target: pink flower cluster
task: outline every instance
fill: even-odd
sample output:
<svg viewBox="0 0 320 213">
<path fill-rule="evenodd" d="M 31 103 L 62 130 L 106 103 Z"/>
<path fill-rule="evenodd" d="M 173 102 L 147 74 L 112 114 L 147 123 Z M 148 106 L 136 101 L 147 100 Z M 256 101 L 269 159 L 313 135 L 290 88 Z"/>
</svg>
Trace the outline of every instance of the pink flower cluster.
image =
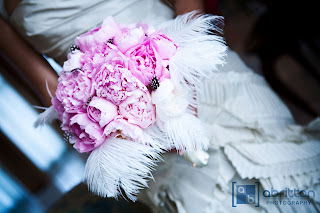
<svg viewBox="0 0 320 213">
<path fill-rule="evenodd" d="M 64 63 L 63 70 L 60 74 L 56 97 L 52 99 L 52 103 L 62 122 L 62 128 L 66 133 L 69 140 L 79 152 L 88 152 L 98 147 L 109 137 L 119 137 L 137 139 L 142 134 L 142 130 L 151 126 L 156 120 L 155 107 L 151 100 L 151 90 L 147 87 L 155 76 L 159 82 L 170 77 L 169 68 L 169 59 L 177 52 L 177 47 L 170 39 L 160 32 L 147 25 L 139 23 L 131 26 L 118 25 L 110 16 L 103 22 L 102 26 L 76 38 L 76 45 L 68 56 L 68 60 Z"/>
</svg>

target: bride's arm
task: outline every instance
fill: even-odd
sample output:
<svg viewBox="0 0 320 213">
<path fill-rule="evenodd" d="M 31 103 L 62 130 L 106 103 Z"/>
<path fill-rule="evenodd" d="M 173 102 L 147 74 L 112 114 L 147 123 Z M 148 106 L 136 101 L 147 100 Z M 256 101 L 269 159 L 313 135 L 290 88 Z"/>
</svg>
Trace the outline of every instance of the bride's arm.
<svg viewBox="0 0 320 213">
<path fill-rule="evenodd" d="M 32 49 L 24 40 L 20 38 L 17 34 L 5 21 L 0 18 L 0 48 L 3 53 L 22 71 L 25 76 L 32 84 L 37 89 L 44 100 L 46 105 L 49 106 L 51 105 L 51 98 L 47 91 L 45 82 L 47 81 L 52 95 L 55 91 L 57 86 L 58 81 L 57 80 L 58 76 L 55 72 L 43 57 Z"/>
<path fill-rule="evenodd" d="M 196 10 L 197 10 L 201 13 L 204 12 L 204 5 L 203 0 L 175 0 L 174 3 L 175 3 L 175 7 L 176 15 L 179 15 Z"/>
<path fill-rule="evenodd" d="M 14 10 L 18 5 L 21 1 L 22 0 L 4 0 L 4 8 L 9 16 L 11 16 L 11 15 Z"/>
</svg>

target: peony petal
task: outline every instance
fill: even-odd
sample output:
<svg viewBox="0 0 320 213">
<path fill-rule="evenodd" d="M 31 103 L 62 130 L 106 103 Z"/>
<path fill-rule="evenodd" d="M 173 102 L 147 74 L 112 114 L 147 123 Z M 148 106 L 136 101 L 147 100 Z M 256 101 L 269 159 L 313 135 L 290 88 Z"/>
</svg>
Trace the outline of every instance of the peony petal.
<svg viewBox="0 0 320 213">
<path fill-rule="evenodd" d="M 117 106 L 115 105 L 111 102 L 106 100 L 105 98 L 93 97 L 88 107 L 93 107 L 99 110 L 100 110 L 101 114 L 100 116 L 100 120 L 98 121 L 100 126 L 103 127 L 109 123 L 118 115 Z M 90 113 L 88 110 L 88 115 L 90 118 Z"/>
<path fill-rule="evenodd" d="M 156 91 L 152 92 L 152 101 L 156 106 L 157 119 L 162 121 L 164 122 L 168 120 L 170 118 L 182 115 L 186 110 L 188 108 L 189 104 L 187 97 L 187 94 L 183 91 L 181 89 L 175 88 L 171 80 L 167 79 L 160 83 L 160 86 Z"/>
<path fill-rule="evenodd" d="M 104 20 L 102 25 L 101 28 L 101 35 L 99 30 L 98 34 L 97 37 L 98 37 L 100 41 L 104 41 L 104 42 L 109 40 L 110 39 L 111 39 L 116 36 L 115 35 L 120 33 L 120 29 L 119 25 L 115 22 L 112 16 L 109 16 Z"/>
<path fill-rule="evenodd" d="M 177 46 L 168 38 L 162 34 L 158 34 L 153 40 L 154 44 L 155 44 L 156 50 L 159 54 L 162 59 L 170 59 L 177 51 Z"/>
<path fill-rule="evenodd" d="M 88 117 L 86 113 L 79 113 L 81 114 L 77 114 L 73 116 L 70 120 L 70 125 L 77 124 L 82 128 L 80 129 L 85 129 L 85 127 L 91 123 L 92 123 L 92 122 Z"/>
<path fill-rule="evenodd" d="M 103 129 L 96 123 L 91 123 L 85 127 L 85 132 L 94 139 L 99 141 L 100 140 L 103 138 Z"/>
<path fill-rule="evenodd" d="M 120 131 L 122 137 L 129 137 L 133 139 L 134 140 L 138 140 L 143 134 L 143 130 L 139 127 L 135 125 L 129 123 L 121 116 L 117 116 L 114 120 L 107 125 L 104 130 L 104 135 L 107 136 L 111 135 L 113 133 Z"/>
<path fill-rule="evenodd" d="M 119 111 L 122 116 L 127 119 L 129 123 L 137 125 L 142 128 L 146 128 L 152 125 L 155 121 L 155 108 L 151 101 L 151 97 L 149 93 L 150 92 L 144 92 L 140 90 L 136 90 L 132 92 L 131 92 L 130 96 L 119 105 Z"/>
<path fill-rule="evenodd" d="M 140 28 L 129 29 L 127 32 L 115 37 L 114 43 L 115 41 L 115 43 L 118 47 L 120 51 L 124 53 L 129 49 L 137 45 L 142 43 L 145 37 L 145 35 L 144 31 L 142 27 L 138 27 Z"/>
<path fill-rule="evenodd" d="M 96 45 L 97 43 L 95 39 L 94 34 L 100 30 L 102 28 L 100 27 L 97 28 L 91 31 L 86 33 L 79 36 L 75 39 L 76 44 L 80 47 L 80 50 L 84 52 L 90 50 L 91 48 L 92 47 Z"/>
<path fill-rule="evenodd" d="M 111 16 L 107 18 L 103 22 L 102 26 L 95 29 L 87 33 L 81 35 L 76 38 L 76 43 L 80 48 L 83 52 L 90 50 L 93 47 L 95 47 L 105 43 L 110 39 L 111 39 L 117 34 L 120 32 L 120 29 Z"/>
<path fill-rule="evenodd" d="M 83 57 L 83 53 L 79 51 L 75 51 L 74 53 L 69 53 L 68 56 L 68 60 L 64 62 L 63 69 L 65 71 L 71 71 L 75 69 L 81 69 L 83 65 L 81 61 L 82 57 Z"/>
</svg>

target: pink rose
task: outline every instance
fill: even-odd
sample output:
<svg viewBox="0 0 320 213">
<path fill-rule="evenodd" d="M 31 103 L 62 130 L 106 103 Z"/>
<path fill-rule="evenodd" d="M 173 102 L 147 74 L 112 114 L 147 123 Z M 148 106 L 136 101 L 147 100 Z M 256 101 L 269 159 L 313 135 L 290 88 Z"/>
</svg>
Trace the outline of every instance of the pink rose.
<svg viewBox="0 0 320 213">
<path fill-rule="evenodd" d="M 82 113 L 76 115 L 71 118 L 70 123 L 70 130 L 74 135 L 69 142 L 74 143 L 74 147 L 80 152 L 88 152 L 98 147 L 104 142 L 106 138 L 103 134 L 103 130 L 98 124 L 94 122 L 89 119 L 86 113 Z"/>
<path fill-rule="evenodd" d="M 59 78 L 59 83 L 56 91 L 56 95 L 57 99 L 61 102 L 64 107 L 66 112 L 71 113 L 85 112 L 85 105 L 88 100 L 93 94 L 92 86 L 91 81 L 83 71 L 76 71 L 69 73 L 63 72 Z"/>
<path fill-rule="evenodd" d="M 99 123 L 100 127 L 104 127 L 105 126 L 113 120 L 118 114 L 117 106 L 103 98 L 95 97 L 94 96 L 88 106 L 87 110 L 87 114 L 90 119 L 98 123 Z"/>
<path fill-rule="evenodd" d="M 146 128 L 152 125 L 155 121 L 155 107 L 152 103 L 150 94 L 142 91 L 140 90 L 134 90 L 130 95 L 130 96 L 119 105 L 119 111 L 122 116 L 127 119 L 129 123 L 138 125 L 142 128 Z"/>
<path fill-rule="evenodd" d="M 120 27 L 119 29 L 118 23 L 117 25 L 112 17 L 108 17 L 108 18 L 104 20 L 102 26 L 95 29 L 87 33 L 83 34 L 76 38 L 76 44 L 80 47 L 81 51 L 85 52 L 89 50 L 107 42 L 108 40 L 113 39 L 114 36 L 120 32 Z"/>
</svg>

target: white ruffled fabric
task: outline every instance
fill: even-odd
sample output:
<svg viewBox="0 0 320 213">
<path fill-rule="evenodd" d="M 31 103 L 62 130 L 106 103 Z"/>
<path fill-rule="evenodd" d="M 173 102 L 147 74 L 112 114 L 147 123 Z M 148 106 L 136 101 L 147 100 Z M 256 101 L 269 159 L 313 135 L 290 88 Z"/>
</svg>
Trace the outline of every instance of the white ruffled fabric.
<svg viewBox="0 0 320 213">
<path fill-rule="evenodd" d="M 140 196 L 145 201 L 152 206 L 155 212 L 274 212 L 316 212 L 319 207 L 319 199 L 317 195 L 312 205 L 290 206 L 281 206 L 267 205 L 261 196 L 261 208 L 256 208 L 246 204 L 238 208 L 232 208 L 231 202 L 232 198 L 231 186 L 234 180 L 242 184 L 253 184 L 258 180 L 262 190 L 273 188 L 279 190 L 287 188 L 304 190 L 313 189 L 319 197 L 320 171 L 320 118 L 306 127 L 296 125 L 290 112 L 280 99 L 270 88 L 262 77 L 256 74 L 241 61 L 237 54 L 230 50 L 228 54 L 227 64 L 220 69 L 220 73 L 211 75 L 211 79 L 203 79 L 202 88 L 203 92 L 198 95 L 198 117 L 205 122 L 209 133 L 210 144 L 208 165 L 201 168 L 192 167 L 191 163 L 180 156 L 170 153 L 165 155 L 163 164 L 159 165 L 154 173 L 155 182 L 150 182 L 150 189 L 146 189 Z"/>
</svg>

